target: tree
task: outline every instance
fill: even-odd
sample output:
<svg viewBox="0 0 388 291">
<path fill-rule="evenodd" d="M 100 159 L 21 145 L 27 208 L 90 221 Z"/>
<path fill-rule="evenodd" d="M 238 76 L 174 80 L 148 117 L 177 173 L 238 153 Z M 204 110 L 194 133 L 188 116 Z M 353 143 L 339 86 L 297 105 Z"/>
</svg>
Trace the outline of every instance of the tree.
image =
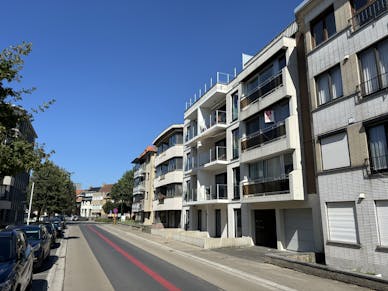
<svg viewBox="0 0 388 291">
<path fill-rule="evenodd" d="M 113 185 L 111 192 L 111 197 L 116 203 L 121 202 L 123 207 L 122 208 L 119 204 L 119 209 L 120 213 L 125 211 L 125 206 L 130 206 L 132 203 L 134 172 L 133 170 L 129 170 L 124 173 L 122 177 L 118 180 L 118 182 Z"/>
<path fill-rule="evenodd" d="M 32 169 L 38 166 L 43 158 L 48 158 L 49 155 L 45 153 L 43 146 L 35 145 L 26 139 L 18 130 L 18 126 L 25 122 L 32 122 L 33 118 L 32 113 L 43 111 L 55 101 L 53 100 L 43 104 L 36 109 L 32 109 L 30 113 L 19 104 L 25 94 L 31 94 L 35 88 L 25 89 L 15 89 L 10 86 L 19 83 L 22 78 L 20 71 L 22 70 L 24 62 L 22 57 L 27 56 L 31 51 L 31 43 L 22 43 L 21 45 L 13 46 L 3 50 L 0 54 L 0 177 L 8 175 L 13 176 L 20 172 L 28 172 Z"/>
<path fill-rule="evenodd" d="M 62 213 L 71 214 L 75 206 L 75 187 L 70 177 L 70 173 L 59 167 L 52 162 L 47 160 L 34 171 L 32 176 L 31 181 L 35 183 L 32 208 L 38 211 L 38 218 L 45 210 L 50 215 L 57 213 Z"/>
<path fill-rule="evenodd" d="M 110 201 L 107 201 L 102 207 L 105 213 L 108 214 L 111 212 L 113 213 L 113 210 L 116 206 L 116 204 Z"/>
</svg>

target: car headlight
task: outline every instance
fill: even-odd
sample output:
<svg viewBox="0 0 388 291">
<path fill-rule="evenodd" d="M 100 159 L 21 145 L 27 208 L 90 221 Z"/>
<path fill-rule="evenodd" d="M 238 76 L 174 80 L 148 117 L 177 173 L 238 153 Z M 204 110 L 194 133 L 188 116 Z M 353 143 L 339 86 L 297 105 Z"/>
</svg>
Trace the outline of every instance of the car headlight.
<svg viewBox="0 0 388 291">
<path fill-rule="evenodd" d="M 12 280 L 8 279 L 10 280 L 8 280 L 4 282 L 0 283 L 0 290 L 4 291 L 8 291 L 11 290 L 12 286 Z"/>
</svg>

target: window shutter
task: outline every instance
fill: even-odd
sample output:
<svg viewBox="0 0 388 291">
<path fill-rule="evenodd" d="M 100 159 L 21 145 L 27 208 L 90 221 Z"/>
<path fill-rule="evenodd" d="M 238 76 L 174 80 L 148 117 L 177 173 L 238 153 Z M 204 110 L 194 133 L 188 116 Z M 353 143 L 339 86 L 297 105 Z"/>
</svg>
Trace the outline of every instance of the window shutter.
<svg viewBox="0 0 388 291">
<path fill-rule="evenodd" d="M 354 202 L 337 202 L 335 203 L 327 203 L 328 229 L 329 227 L 329 239 L 333 241 L 345 242 L 352 243 L 358 243 L 357 234 L 355 219 L 355 209 Z"/>
<path fill-rule="evenodd" d="M 323 169 L 326 170 L 343 167 L 349 166 L 350 164 L 347 135 L 344 131 L 341 133 L 337 134 L 321 139 L 321 145 L 322 157 Z"/>
<path fill-rule="evenodd" d="M 388 200 L 383 200 L 385 201 L 376 201 L 376 205 L 377 219 L 379 233 L 380 241 L 380 245 L 384 246 L 388 246 Z"/>
</svg>

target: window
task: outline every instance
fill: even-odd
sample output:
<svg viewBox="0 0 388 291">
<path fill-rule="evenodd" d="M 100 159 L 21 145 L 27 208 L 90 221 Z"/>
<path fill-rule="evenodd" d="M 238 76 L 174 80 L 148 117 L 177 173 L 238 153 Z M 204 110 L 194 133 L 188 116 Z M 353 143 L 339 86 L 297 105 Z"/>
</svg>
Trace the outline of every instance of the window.
<svg viewBox="0 0 388 291">
<path fill-rule="evenodd" d="M 238 94 L 237 92 L 232 95 L 232 121 L 233 121 L 237 120 L 238 116 Z"/>
<path fill-rule="evenodd" d="M 388 129 L 386 124 L 382 124 L 370 127 L 367 130 L 368 141 L 369 151 L 369 157 L 370 167 L 372 172 L 376 172 L 383 171 L 388 169 L 388 159 L 387 161 L 388 156 L 387 135 L 387 129 Z"/>
<path fill-rule="evenodd" d="M 349 156 L 347 135 L 345 131 L 337 134 L 322 138 L 321 139 L 321 152 L 322 158 L 323 170 L 327 170 L 344 167 L 350 166 L 350 160 Z"/>
<path fill-rule="evenodd" d="M 234 213 L 235 227 L 235 237 L 242 237 L 242 228 L 241 213 L 241 209 L 234 209 Z"/>
<path fill-rule="evenodd" d="M 354 31 L 358 29 L 381 15 L 387 11 L 387 5 L 386 0 L 354 0 L 351 1 L 353 13 L 352 22 Z"/>
<path fill-rule="evenodd" d="M 234 168 L 233 169 L 233 184 L 234 188 L 233 193 L 233 199 L 240 199 L 240 190 L 239 186 L 240 182 L 240 168 L 238 167 Z"/>
<path fill-rule="evenodd" d="M 361 70 L 360 68 L 361 78 L 362 82 L 360 86 L 361 94 L 366 95 L 371 94 L 381 89 L 388 87 L 388 39 L 387 39 L 368 49 L 364 51 L 359 54 L 360 64 Z"/>
<path fill-rule="evenodd" d="M 356 226 L 355 213 L 355 206 L 354 202 L 334 202 L 332 203 L 327 203 L 328 236 L 329 240 L 338 242 L 353 243 L 355 244 L 358 243 L 358 238 Z"/>
<path fill-rule="evenodd" d="M 232 157 L 233 159 L 237 159 L 239 156 L 239 130 L 238 128 L 232 131 L 232 138 L 233 150 L 232 148 L 233 153 Z"/>
<path fill-rule="evenodd" d="M 314 47 L 325 41 L 337 32 L 336 31 L 335 20 L 333 8 L 331 7 L 330 9 L 322 14 L 314 20 L 311 24 L 311 30 L 313 41 L 313 45 Z"/>
<path fill-rule="evenodd" d="M 388 200 L 383 200 L 381 201 L 375 201 L 376 205 L 377 223 L 379 235 L 379 242 L 381 246 L 388 246 Z"/>
<path fill-rule="evenodd" d="M 275 157 L 270 159 L 264 160 L 259 161 L 255 163 L 249 164 L 249 180 L 263 180 L 261 179 L 270 180 L 275 180 L 284 177 L 294 170 L 293 169 L 292 154 L 287 154 Z"/>
<path fill-rule="evenodd" d="M 316 77 L 316 83 L 318 100 L 318 104 L 321 105 L 326 103 L 343 95 L 342 80 L 340 67 L 339 65 Z"/>
</svg>

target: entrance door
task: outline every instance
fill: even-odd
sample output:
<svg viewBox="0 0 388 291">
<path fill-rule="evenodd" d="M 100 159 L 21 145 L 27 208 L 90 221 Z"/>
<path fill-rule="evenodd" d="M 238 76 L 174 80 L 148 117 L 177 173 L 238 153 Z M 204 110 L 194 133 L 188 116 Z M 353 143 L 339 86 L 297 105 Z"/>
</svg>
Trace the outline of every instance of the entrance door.
<svg viewBox="0 0 388 291">
<path fill-rule="evenodd" d="M 255 244 L 260 246 L 264 246 L 272 248 L 277 248 L 276 224 L 275 209 L 270 209 L 268 210 L 255 210 Z"/>
<path fill-rule="evenodd" d="M 197 220 L 198 224 L 198 230 L 201 231 L 202 229 L 202 210 L 199 209 L 198 212 L 198 222 Z"/>
<path fill-rule="evenodd" d="M 221 237 L 221 211 L 220 209 L 216 209 L 215 212 L 215 237 Z"/>
</svg>

